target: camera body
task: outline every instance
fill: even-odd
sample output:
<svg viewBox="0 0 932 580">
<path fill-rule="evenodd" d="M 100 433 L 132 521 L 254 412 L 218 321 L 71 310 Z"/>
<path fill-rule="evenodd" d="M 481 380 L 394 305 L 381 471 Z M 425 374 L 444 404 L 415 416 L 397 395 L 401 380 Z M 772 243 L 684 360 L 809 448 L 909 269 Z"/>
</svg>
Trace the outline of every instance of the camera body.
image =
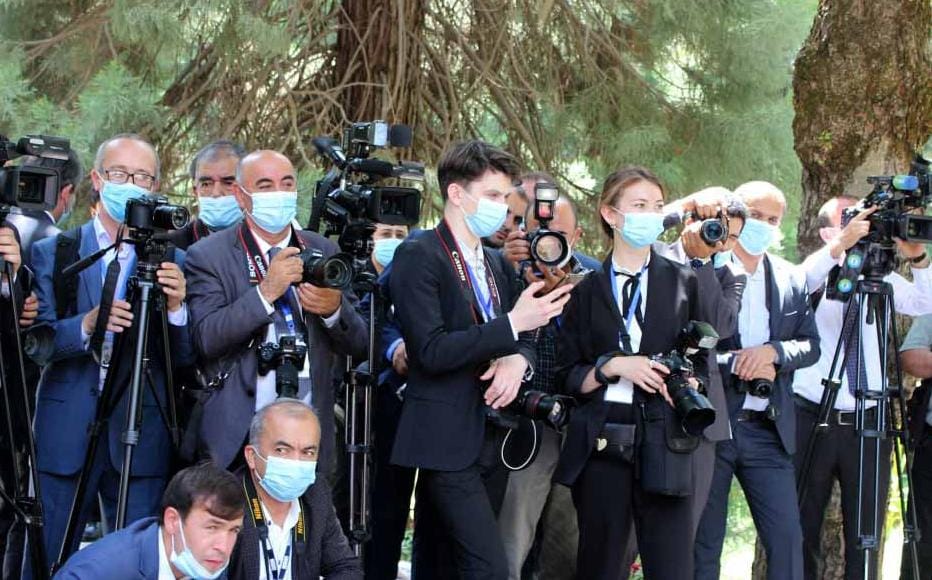
<svg viewBox="0 0 932 580">
<path fill-rule="evenodd" d="M 686 328 L 682 330 L 675 346 L 670 352 L 649 357 L 654 361 L 664 365 L 671 371 L 665 378 L 665 384 L 685 433 L 695 436 L 701 435 L 703 431 L 715 421 L 716 411 L 706 396 L 689 384 L 690 379 L 696 379 L 694 359 L 698 356 L 708 356 L 709 351 L 716 346 L 719 336 L 711 325 L 698 321 L 690 321 Z"/>
<path fill-rule="evenodd" d="M 346 254 L 341 253 L 328 257 L 324 257 L 323 253 L 318 250 L 309 248 L 300 252 L 298 256 L 302 261 L 303 265 L 302 282 L 312 284 L 319 287 L 338 289 L 348 288 L 353 282 L 354 274 L 352 258 Z"/>
<path fill-rule="evenodd" d="M 718 243 L 727 241 L 729 233 L 729 229 L 727 216 L 721 211 L 716 217 L 701 220 L 699 228 L 699 233 L 702 240 L 709 246 L 714 246 Z M 685 212 L 683 213 L 675 212 L 664 216 L 663 225 L 664 230 L 680 225 L 687 221 L 696 217 L 692 212 Z"/>
<path fill-rule="evenodd" d="M 549 267 L 561 268 L 568 263 L 572 256 L 569 242 L 564 234 L 554 231 L 549 228 L 551 222 L 555 216 L 555 206 L 560 194 L 556 185 L 551 183 L 536 183 L 535 188 L 534 212 L 539 228 L 533 232 L 529 233 L 527 239 L 530 247 L 529 251 L 533 260 Z"/>
<path fill-rule="evenodd" d="M 342 144 L 328 137 L 319 137 L 311 140 L 319 154 L 333 163 L 334 167 L 316 184 L 314 204 L 308 230 L 319 231 L 321 220 L 326 223 L 325 236 L 337 235 L 339 247 L 359 261 L 365 260 L 371 252 L 371 236 L 376 223 L 411 226 L 416 225 L 420 217 L 421 192 L 415 188 L 380 184 L 385 179 L 424 181 L 424 165 L 414 162 L 393 163 L 369 157 L 375 150 L 391 147 L 410 147 L 412 137 L 411 129 L 404 125 L 391 125 L 383 121 L 354 123 L 344 129 Z"/>
<path fill-rule="evenodd" d="M 864 209 L 877 208 L 868 218 L 869 224 L 868 234 L 847 251 L 844 261 L 838 271 L 834 271 L 826 286 L 826 297 L 833 300 L 846 301 L 854 294 L 859 277 L 881 279 L 896 269 L 895 238 L 915 242 L 932 243 L 932 217 L 909 213 L 916 209 L 924 208 L 932 197 L 932 175 L 929 170 L 929 161 L 918 155 L 913 160 L 909 175 L 881 176 L 868 177 L 867 181 L 873 188 L 857 205 L 845 209 L 842 213 L 842 228 Z"/>
<path fill-rule="evenodd" d="M 190 219 L 189 211 L 185 207 L 169 203 L 167 197 L 156 195 L 147 195 L 140 198 L 128 200 L 126 204 L 125 224 L 129 229 L 145 232 L 159 232 L 177 230 L 185 227 Z"/>
<path fill-rule="evenodd" d="M 52 210 L 58 204 L 58 196 L 61 186 L 61 172 L 59 167 L 45 167 L 26 162 L 14 167 L 2 167 L 6 162 L 21 156 L 30 156 L 54 160 L 59 163 L 52 164 L 63 166 L 68 161 L 70 150 L 70 142 L 65 138 L 36 135 L 29 135 L 14 143 L 0 134 L 0 208 L 18 207 L 22 210 L 42 212 Z"/>
<path fill-rule="evenodd" d="M 568 396 L 548 393 L 544 391 L 525 388 L 522 384 L 522 387 L 513 401 L 492 416 L 499 425 L 514 429 L 518 423 L 517 418 L 522 417 L 530 419 L 543 421 L 555 429 L 559 430 L 569 423 L 571 409 L 575 404 L 575 400 Z M 479 383 L 480 390 L 484 393 L 491 386 L 491 381 L 478 380 L 490 367 L 489 362 L 479 366 L 475 374 Z"/>
<path fill-rule="evenodd" d="M 296 398 L 298 391 L 299 383 L 298 374 L 304 366 L 307 354 L 307 347 L 301 339 L 294 335 L 284 335 L 279 337 L 279 343 L 266 342 L 259 345 L 258 350 L 258 374 L 265 377 L 271 370 L 276 370 L 276 387 L 279 397 Z"/>
<path fill-rule="evenodd" d="M 774 389 L 774 384 L 771 380 L 759 378 L 748 380 L 744 380 L 736 381 L 736 388 L 739 393 L 749 394 L 756 397 L 765 398 L 770 398 Z"/>
</svg>

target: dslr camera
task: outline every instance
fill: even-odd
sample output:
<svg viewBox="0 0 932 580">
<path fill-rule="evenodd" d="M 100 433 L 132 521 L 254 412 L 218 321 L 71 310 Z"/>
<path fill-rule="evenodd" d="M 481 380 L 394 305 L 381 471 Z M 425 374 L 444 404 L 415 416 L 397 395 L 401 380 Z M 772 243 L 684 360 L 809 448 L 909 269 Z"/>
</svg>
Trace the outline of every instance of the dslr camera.
<svg viewBox="0 0 932 580">
<path fill-rule="evenodd" d="M 424 165 L 416 162 L 404 162 L 397 164 L 369 157 L 376 150 L 391 147 L 400 148 L 411 147 L 412 131 L 405 125 L 391 125 L 383 120 L 352 124 L 344 130 L 342 144 L 329 137 L 316 137 L 312 142 L 319 154 L 334 164 L 332 169 L 316 185 L 314 203 L 308 230 L 319 231 L 321 219 L 326 223 L 325 236 L 338 235 L 339 246 L 358 260 L 364 260 L 371 252 L 371 236 L 376 223 L 411 226 L 416 225 L 420 217 L 421 192 L 416 188 L 380 184 L 385 179 L 424 181 Z"/>
<path fill-rule="evenodd" d="M 932 197 L 932 177 L 929 160 L 917 154 L 912 162 L 909 175 L 873 176 L 866 179 L 873 189 L 856 205 L 845 209 L 842 214 L 842 227 L 846 225 L 863 210 L 874 207 L 878 209 L 868 217 L 869 225 L 868 234 L 847 251 L 844 261 L 839 270 L 833 272 L 826 286 L 826 298 L 846 302 L 855 291 L 859 277 L 880 280 L 896 268 L 895 238 L 913 242 L 932 243 L 932 217 L 910 213 L 926 206 Z"/>
<path fill-rule="evenodd" d="M 284 335 L 279 337 L 279 343 L 268 342 L 260 344 L 258 348 L 258 374 L 265 377 L 271 370 L 276 370 L 276 388 L 278 397 L 296 398 L 299 390 L 299 383 L 298 374 L 304 366 L 307 354 L 307 347 L 301 339 L 294 335 Z"/>
<path fill-rule="evenodd" d="M 714 246 L 718 243 L 727 241 L 729 234 L 728 220 L 724 212 L 720 212 L 716 217 L 702 220 L 699 227 L 699 233 L 702 240 L 709 246 Z M 696 217 L 692 212 L 685 212 L 683 213 L 675 212 L 665 216 L 663 222 L 664 230 L 670 229 Z"/>
<path fill-rule="evenodd" d="M 70 144 L 69 140 L 59 137 L 30 135 L 13 142 L 0 134 L 0 221 L 7 216 L 11 207 L 17 207 L 22 210 L 42 212 L 52 210 L 57 204 L 61 178 L 60 166 L 64 165 L 69 158 Z M 29 156 L 53 160 L 52 167 L 40 166 L 28 162 L 12 167 L 3 167 L 7 162 L 21 156 Z"/>
<path fill-rule="evenodd" d="M 501 426 L 509 428 L 516 428 L 518 418 L 522 417 L 542 421 L 559 431 L 569 422 L 571 409 L 575 404 L 574 398 L 568 396 L 548 393 L 544 391 L 528 389 L 522 387 L 515 399 L 505 407 L 497 412 L 490 411 L 490 417 Z M 489 369 L 490 363 L 486 363 L 479 366 L 475 376 L 480 377 Z M 479 386 L 483 393 L 491 386 L 491 381 L 480 381 Z"/>
<path fill-rule="evenodd" d="M 689 383 L 689 379 L 697 379 L 694 361 L 696 357 L 705 356 L 717 345 L 719 336 L 711 325 L 698 321 L 692 321 L 680 333 L 676 345 L 669 353 L 650 356 L 651 360 L 664 365 L 670 370 L 670 374 L 665 377 L 665 383 L 668 392 L 674 403 L 674 407 L 683 429 L 689 435 L 698 436 L 715 421 L 716 411 L 706 396 L 699 390 L 692 388 Z M 700 382 L 700 389 L 705 387 Z"/>
<path fill-rule="evenodd" d="M 559 191 L 556 185 L 551 183 L 536 183 L 535 187 L 534 214 L 537 221 L 540 225 L 538 229 L 528 234 L 529 251 L 534 260 L 546 266 L 558 268 L 562 267 L 568 263 L 572 256 L 570 245 L 564 234 L 551 230 L 549 226 L 555 215 L 555 206 L 559 196 Z"/>
<path fill-rule="evenodd" d="M 157 195 L 147 195 L 140 198 L 128 200 L 126 204 L 125 224 L 130 229 L 140 233 L 152 233 L 176 230 L 184 228 L 190 220 L 189 211 L 185 207 L 171 204 L 166 197 Z"/>
<path fill-rule="evenodd" d="M 346 254 L 340 253 L 326 258 L 319 250 L 309 248 L 302 250 L 298 256 L 302 261 L 303 265 L 302 282 L 325 288 L 342 289 L 349 287 L 352 283 L 354 275 L 352 258 Z"/>
</svg>

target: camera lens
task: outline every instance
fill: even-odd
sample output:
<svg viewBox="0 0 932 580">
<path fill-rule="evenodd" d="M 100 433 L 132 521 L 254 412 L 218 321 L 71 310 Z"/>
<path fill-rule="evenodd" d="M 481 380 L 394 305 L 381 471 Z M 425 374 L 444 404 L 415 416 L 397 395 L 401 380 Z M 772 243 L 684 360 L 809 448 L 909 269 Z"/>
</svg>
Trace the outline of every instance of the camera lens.
<svg viewBox="0 0 932 580">
<path fill-rule="evenodd" d="M 299 256 L 303 262 L 303 272 L 302 281 L 321 287 L 341 289 L 349 286 L 353 279 L 353 264 L 351 258 L 345 254 L 339 254 L 326 258 L 317 250 L 303 250 Z"/>
<path fill-rule="evenodd" d="M 700 234 L 702 238 L 706 243 L 711 245 L 723 241 L 727 237 L 727 232 L 723 222 L 719 219 L 707 219 L 702 222 L 700 229 Z"/>
<path fill-rule="evenodd" d="M 530 248 L 530 253 L 534 259 L 548 266 L 562 266 L 568 259 L 570 255 L 568 244 L 565 238 L 557 232 L 546 231 L 542 231 L 533 236 Z"/>
</svg>

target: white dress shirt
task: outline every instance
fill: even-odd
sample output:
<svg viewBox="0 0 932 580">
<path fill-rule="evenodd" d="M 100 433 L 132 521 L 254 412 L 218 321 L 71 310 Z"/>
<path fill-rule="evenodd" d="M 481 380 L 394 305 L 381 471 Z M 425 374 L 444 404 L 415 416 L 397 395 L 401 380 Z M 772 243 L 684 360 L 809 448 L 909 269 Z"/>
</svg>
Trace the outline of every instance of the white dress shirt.
<svg viewBox="0 0 932 580">
<path fill-rule="evenodd" d="M 135 259 L 135 249 L 132 243 L 124 242 L 119 247 L 119 251 L 112 249 L 105 253 L 100 262 L 100 267 L 102 286 L 105 282 L 107 269 L 114 259 L 118 259 L 120 266 L 120 271 L 113 298 L 126 300 L 127 281 L 130 275 L 130 265 Z M 93 223 L 96 239 L 100 250 L 115 243 L 98 217 L 95 217 Z M 188 320 L 187 305 L 183 302 L 180 309 L 174 312 L 168 312 L 167 316 L 169 324 L 176 326 L 185 326 Z M 107 330 L 102 348 L 102 359 L 108 362 L 113 346 L 113 333 Z M 101 365 L 100 371 L 99 388 L 102 389 L 109 365 Z M 82 337 L 85 349 L 89 349 L 91 335 L 86 333 L 82 323 L 81 328 Z M 124 329 L 124 332 L 128 332 L 132 329 Z"/>
<path fill-rule="evenodd" d="M 846 303 L 829 299 L 823 295 L 815 312 L 815 318 L 820 337 L 821 352 L 819 360 L 815 365 L 796 371 L 793 384 L 794 393 L 814 403 L 820 403 L 824 387 L 821 380 L 828 377 L 833 357 L 842 331 Z M 910 282 L 894 271 L 883 279 L 892 285 L 894 293 L 894 309 L 897 313 L 914 316 L 932 313 L 932 268 L 912 268 L 914 282 Z M 865 303 L 861 323 L 861 347 L 866 373 L 868 390 L 878 391 L 883 389 L 881 368 L 879 362 L 879 347 L 877 337 L 877 320 L 872 324 L 867 324 L 867 308 Z M 831 269 L 842 261 L 832 258 L 828 247 L 824 247 L 808 257 L 801 266 L 805 271 L 808 288 L 813 291 L 824 285 Z M 835 409 L 846 411 L 855 410 L 855 399 L 849 391 L 842 351 L 836 370 L 836 377 L 841 374 L 842 382 L 837 394 Z M 890 350 L 888 357 L 896 356 L 897 352 Z M 868 401 L 867 406 L 873 406 L 876 402 Z"/>
<path fill-rule="evenodd" d="M 264 376 L 257 374 L 256 397 L 255 411 L 257 411 L 270 403 L 275 401 L 277 397 L 277 391 L 275 383 L 276 372 L 272 370 Z M 260 249 L 269 262 L 268 252 L 274 247 L 259 236 L 253 235 Z M 330 317 L 322 319 L 327 328 L 331 328 L 338 322 L 342 306 L 338 308 Z M 304 366 L 299 373 L 299 378 L 310 379 L 310 344 Z M 275 343 L 278 338 L 274 323 L 267 325 L 265 341 Z M 268 315 L 272 315 L 275 310 L 275 306 L 267 301 L 257 285 L 256 289 Z M 284 250 L 289 246 L 290 236 L 286 238 L 273 246 Z M 301 308 L 297 314 L 302 317 L 306 325 L 310 324 Z M 288 292 L 294 293 L 295 301 L 301 304 L 293 287 L 289 287 Z M 311 391 L 302 399 L 306 403 L 311 403 Z"/>
<path fill-rule="evenodd" d="M 463 255 L 464 260 L 471 270 L 477 285 L 476 290 L 479 294 L 476 299 L 480 301 L 488 302 L 490 294 L 483 248 L 481 241 L 473 248 L 461 240 L 457 238 L 457 242 Z M 487 314 L 482 307 L 478 308 L 485 322 L 496 317 L 493 306 L 491 312 Z M 510 312 L 508 318 L 512 333 L 515 341 L 519 340 L 519 336 L 511 322 Z M 499 305 L 503 308 L 505 305 Z"/>
<path fill-rule="evenodd" d="M 286 552 L 291 544 L 292 536 L 292 530 L 297 524 L 300 511 L 298 500 L 292 500 L 290 508 L 282 526 L 275 525 L 269 516 L 269 511 L 262 502 L 263 513 L 268 529 L 268 536 L 277 566 L 277 570 L 285 569 L 285 574 L 278 580 L 292 580 L 292 560 L 294 556 L 295 549 L 292 545 L 287 561 L 284 557 Z M 260 538 L 259 543 L 260 566 L 259 580 L 269 580 L 266 574 L 265 558 L 266 548 Z M 275 567 L 274 563 L 272 567 L 274 573 Z"/>
<path fill-rule="evenodd" d="M 766 299 L 766 287 L 767 283 L 764 264 L 764 257 L 759 262 L 755 271 L 747 274 L 747 282 L 743 293 L 739 315 L 738 327 L 742 348 L 749 348 L 762 345 L 770 341 L 769 308 Z M 746 394 L 742 408 L 760 411 L 766 410 L 769 404 L 769 399 Z M 738 258 L 733 256 L 733 260 L 741 264 Z M 734 364 L 734 357 L 731 355 L 731 363 Z"/>
<path fill-rule="evenodd" d="M 609 402 L 631 404 L 633 400 L 634 384 L 629 380 L 621 378 L 616 382 L 608 385 L 604 395 L 604 401 Z M 619 271 L 632 277 L 638 273 L 621 267 L 613 260 L 612 264 L 613 268 L 611 275 L 615 277 L 615 300 L 623 322 L 627 313 L 623 310 L 623 288 L 627 277 L 614 274 Z M 648 283 L 648 266 L 650 259 L 650 254 L 640 270 L 640 301 L 638 309 L 642 318 L 645 316 L 647 299 Z M 633 315 L 628 331 L 632 353 L 638 353 L 643 333 L 637 315 Z M 619 341 L 619 348 L 624 349 L 623 343 Z"/>
<path fill-rule="evenodd" d="M 173 572 L 163 539 L 163 530 L 161 526 L 158 527 L 158 547 L 159 553 L 158 580 L 176 580 L 174 572 Z"/>
</svg>

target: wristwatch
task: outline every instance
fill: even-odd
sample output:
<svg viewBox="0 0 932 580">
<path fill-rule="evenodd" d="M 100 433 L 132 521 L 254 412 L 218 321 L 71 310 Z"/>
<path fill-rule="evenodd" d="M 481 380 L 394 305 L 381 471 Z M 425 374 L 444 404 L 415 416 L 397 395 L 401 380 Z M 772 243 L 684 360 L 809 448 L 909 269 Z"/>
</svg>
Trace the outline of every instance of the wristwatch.
<svg viewBox="0 0 932 580">
<path fill-rule="evenodd" d="M 602 371 L 603 367 L 613 358 L 622 354 L 618 352 L 613 352 L 600 356 L 597 360 L 594 369 L 594 377 L 598 383 L 605 385 L 611 384 L 617 382 L 620 377 L 616 376 L 612 377 L 607 377 Z"/>
</svg>

